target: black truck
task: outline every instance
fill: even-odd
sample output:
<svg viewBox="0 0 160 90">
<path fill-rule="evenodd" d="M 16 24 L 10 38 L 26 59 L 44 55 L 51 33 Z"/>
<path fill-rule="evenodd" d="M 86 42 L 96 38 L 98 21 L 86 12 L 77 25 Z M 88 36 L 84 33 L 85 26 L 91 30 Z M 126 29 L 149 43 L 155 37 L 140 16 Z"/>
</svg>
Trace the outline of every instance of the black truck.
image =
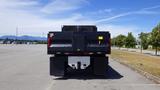
<svg viewBox="0 0 160 90">
<path fill-rule="evenodd" d="M 50 32 L 49 31 L 48 36 L 47 53 L 53 56 L 50 57 L 50 75 L 57 76 L 63 76 L 69 73 L 71 73 L 81 71 L 85 73 L 91 73 L 95 75 L 105 75 L 107 72 L 108 62 L 108 58 L 107 54 L 110 54 L 111 52 L 110 39 L 110 33 L 107 31 L 97 31 L 97 27 L 93 25 L 65 25 L 62 27 L 62 31 L 58 31 Z"/>
</svg>

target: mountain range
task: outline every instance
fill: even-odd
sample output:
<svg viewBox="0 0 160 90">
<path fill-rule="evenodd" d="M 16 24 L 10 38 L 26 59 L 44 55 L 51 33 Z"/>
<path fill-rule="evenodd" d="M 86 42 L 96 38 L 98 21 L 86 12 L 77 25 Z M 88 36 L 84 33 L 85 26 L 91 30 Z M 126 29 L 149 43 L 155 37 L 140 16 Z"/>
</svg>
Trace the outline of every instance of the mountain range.
<svg viewBox="0 0 160 90">
<path fill-rule="evenodd" d="M 39 41 L 47 40 L 47 38 L 45 37 L 31 36 L 26 35 L 20 36 L 8 35 L 4 35 L 6 36 L 1 36 L 0 39 L 8 39 L 6 38 L 11 39 L 25 40 L 41 40 Z"/>
</svg>

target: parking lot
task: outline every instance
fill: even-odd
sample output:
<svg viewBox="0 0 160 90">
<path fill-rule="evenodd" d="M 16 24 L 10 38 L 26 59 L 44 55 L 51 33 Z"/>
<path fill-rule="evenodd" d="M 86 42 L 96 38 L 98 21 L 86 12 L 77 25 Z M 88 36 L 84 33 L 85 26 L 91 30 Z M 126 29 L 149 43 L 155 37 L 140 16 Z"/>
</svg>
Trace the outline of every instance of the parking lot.
<svg viewBox="0 0 160 90">
<path fill-rule="evenodd" d="M 147 79 L 141 75 L 127 67 L 122 65 L 115 61 L 111 59 L 109 61 L 109 72 L 107 73 L 107 77 L 90 76 L 86 75 L 87 76 L 79 75 L 71 75 L 67 77 L 63 78 L 53 77 L 49 76 L 49 56 L 47 55 L 46 48 L 47 50 L 46 45 L 0 45 L 0 90 L 90 90 L 141 90 L 160 90 L 160 85 L 153 82 Z"/>
</svg>

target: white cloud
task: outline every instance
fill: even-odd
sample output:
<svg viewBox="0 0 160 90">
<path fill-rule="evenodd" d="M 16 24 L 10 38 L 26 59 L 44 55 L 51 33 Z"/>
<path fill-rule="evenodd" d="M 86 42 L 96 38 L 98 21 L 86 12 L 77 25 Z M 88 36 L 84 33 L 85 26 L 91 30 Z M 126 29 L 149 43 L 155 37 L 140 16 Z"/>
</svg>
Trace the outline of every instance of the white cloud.
<svg viewBox="0 0 160 90">
<path fill-rule="evenodd" d="M 135 36 L 139 33 L 138 30 L 140 30 L 138 27 L 134 26 L 128 26 L 116 25 L 108 24 L 106 25 L 98 25 L 99 29 L 99 31 L 109 31 L 111 33 L 111 37 L 114 37 L 120 34 L 126 35 L 129 33 L 127 32 L 132 32 Z"/>
<path fill-rule="evenodd" d="M 1 20 L 0 25 L 0 35 L 9 35 L 7 34 L 15 35 L 16 29 L 18 26 L 19 34 L 20 35 L 26 35 L 24 34 L 30 35 L 34 35 L 38 36 L 42 34 L 42 33 L 46 33 L 45 34 L 49 31 L 60 30 L 61 26 L 62 25 L 67 24 L 65 25 L 76 24 L 89 24 L 94 23 L 85 19 L 84 21 L 84 17 L 80 14 L 73 14 L 72 16 L 62 19 L 47 19 L 41 16 L 42 15 L 37 15 L 25 10 L 24 10 L 20 8 L 25 6 L 23 5 L 30 6 L 34 6 L 31 2 L 16 0 L 2 0 L 4 1 L 0 1 L 0 20 Z M 38 2 L 30 0 L 36 5 L 37 5 Z M 17 5 L 12 5 L 15 4 Z"/>
<path fill-rule="evenodd" d="M 155 5 L 157 6 L 147 7 L 148 8 L 143 8 L 143 10 L 150 10 L 160 8 L 160 5 Z"/>
<path fill-rule="evenodd" d="M 106 8 L 106 9 L 99 10 L 96 12 L 92 12 L 95 13 L 100 13 L 98 14 L 107 13 L 108 14 L 112 12 L 114 10 L 110 8 Z"/>
<path fill-rule="evenodd" d="M 157 12 L 151 11 L 146 11 L 142 10 L 140 11 L 135 11 L 123 13 L 117 15 L 107 18 L 102 19 L 95 21 L 98 23 L 110 21 L 118 18 L 124 17 L 129 15 L 138 14 L 157 14 Z"/>
<path fill-rule="evenodd" d="M 124 17 L 129 15 L 138 14 L 159 14 L 159 12 L 154 11 L 150 11 L 150 10 L 158 8 L 160 8 L 160 6 L 152 6 L 154 7 L 143 8 L 139 10 L 135 11 L 131 11 L 123 13 L 121 13 L 117 15 L 111 16 L 113 17 L 105 18 L 95 21 L 98 23 L 110 21 L 118 18 Z"/>
<path fill-rule="evenodd" d="M 52 13 L 52 14 L 65 12 L 66 11 L 72 11 L 80 8 L 83 4 L 88 3 L 86 0 L 53 0 L 53 1 L 41 9 L 41 11 L 45 13 L 50 13 L 48 14 Z"/>
<path fill-rule="evenodd" d="M 106 8 L 104 9 L 100 9 L 96 11 L 94 11 L 86 12 L 87 15 L 92 16 L 98 16 L 96 17 L 101 16 L 102 16 L 106 14 L 107 14 L 107 16 L 112 14 L 112 13 L 114 9 L 110 8 Z"/>
<path fill-rule="evenodd" d="M 0 8 L 11 9 L 16 8 L 16 9 L 24 7 L 28 7 L 38 5 L 38 2 L 33 0 L 1 0 L 0 3 Z"/>
<path fill-rule="evenodd" d="M 39 12 L 41 9 L 45 14 L 49 13 L 56 14 L 63 12 L 72 11 L 76 10 L 81 7 L 81 4 L 85 3 L 86 5 L 87 1 L 85 0 L 72 0 L 66 1 L 68 0 L 64 0 L 62 1 L 67 2 L 62 4 L 59 2 L 63 0 L 55 0 L 50 4 L 49 4 L 42 9 L 43 8 L 39 7 L 40 3 L 36 0 L 1 0 L 0 3 L 0 21 L 1 19 L 0 26 L 0 35 L 15 35 L 16 31 L 16 27 L 18 27 L 19 31 L 19 35 L 26 35 L 41 36 L 43 32 L 46 36 L 48 31 L 61 30 L 61 25 L 81 24 L 86 25 L 84 24 L 88 24 L 90 25 L 94 24 L 98 25 L 99 30 L 102 31 L 102 30 L 107 31 L 109 30 L 111 32 L 112 36 L 115 36 L 119 34 L 125 34 L 125 36 L 128 32 L 132 32 L 136 34 L 136 31 L 139 30 L 138 27 L 130 26 L 122 26 L 110 24 L 104 25 L 101 24 L 102 21 L 107 21 L 115 19 L 135 13 L 139 14 L 142 13 L 149 13 L 147 14 L 154 13 L 155 12 L 143 10 L 143 12 L 141 11 L 124 13 L 105 19 L 107 18 L 98 21 L 94 20 L 90 20 L 89 21 L 88 16 L 84 16 L 81 14 L 75 13 L 71 13 L 71 16 L 69 17 L 53 19 L 47 19 L 40 14 L 40 15 L 33 13 L 34 12 Z M 112 10 L 110 9 L 105 9 L 107 10 L 102 10 L 105 12 L 112 12 Z M 69 1 L 72 1 L 72 3 L 69 3 Z M 102 11 L 98 11 L 101 12 L 103 12 Z M 25 10 L 28 9 L 30 10 Z"/>
</svg>

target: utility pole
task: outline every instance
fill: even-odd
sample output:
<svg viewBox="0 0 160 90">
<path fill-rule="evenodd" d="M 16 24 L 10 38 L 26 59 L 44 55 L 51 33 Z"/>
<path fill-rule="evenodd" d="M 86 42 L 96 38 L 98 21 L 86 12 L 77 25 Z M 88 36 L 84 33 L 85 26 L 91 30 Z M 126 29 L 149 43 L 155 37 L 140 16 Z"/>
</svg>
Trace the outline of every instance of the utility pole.
<svg viewBox="0 0 160 90">
<path fill-rule="evenodd" d="M 141 41 L 142 31 L 141 34 L 137 34 L 139 35 L 140 47 L 140 51 L 142 54 L 142 39 Z"/>
<path fill-rule="evenodd" d="M 141 47 L 140 45 L 141 49 L 141 54 L 142 52 L 142 40 L 140 40 L 140 43 Z"/>
<path fill-rule="evenodd" d="M 18 39 L 17 41 L 18 37 L 18 27 L 16 27 L 16 45 L 18 41 Z"/>
<path fill-rule="evenodd" d="M 42 37 L 46 36 L 45 35 L 43 31 L 42 33 Z"/>
<path fill-rule="evenodd" d="M 160 35 L 160 22 L 158 25 L 158 32 Z M 156 55 L 158 52 L 158 51 L 157 49 Z M 160 42 L 157 43 L 160 44 Z M 158 49 L 158 47 L 156 48 Z"/>
<path fill-rule="evenodd" d="M 159 34 L 160 32 L 160 25 L 159 23 L 158 28 Z"/>
</svg>

